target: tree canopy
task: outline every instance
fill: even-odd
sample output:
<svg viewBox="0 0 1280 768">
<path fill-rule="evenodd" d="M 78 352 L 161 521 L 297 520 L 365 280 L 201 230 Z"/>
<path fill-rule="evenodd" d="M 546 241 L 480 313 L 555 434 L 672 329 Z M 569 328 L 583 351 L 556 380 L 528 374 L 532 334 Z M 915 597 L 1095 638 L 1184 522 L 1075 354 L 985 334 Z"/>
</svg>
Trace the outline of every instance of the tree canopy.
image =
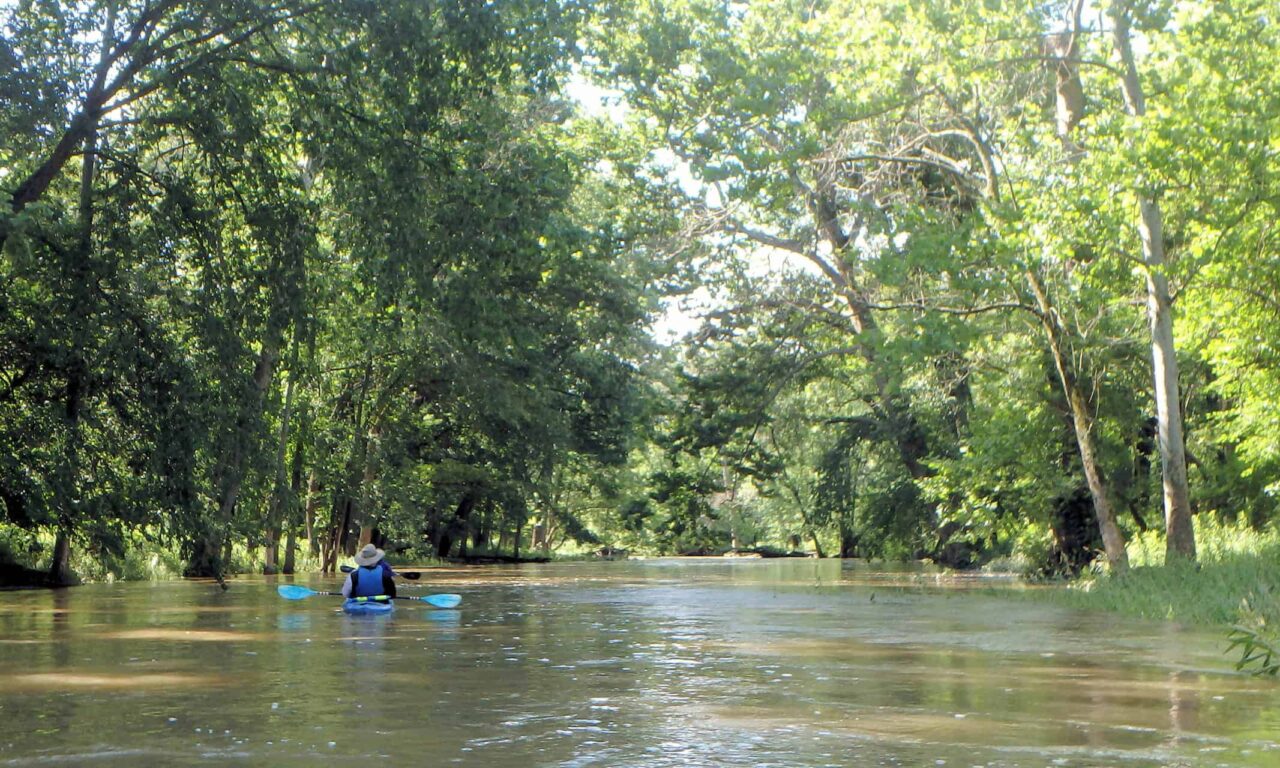
<svg viewBox="0 0 1280 768">
<path fill-rule="evenodd" d="M 421 558 L 629 549 L 661 554 L 747 549 L 931 560 L 963 568 L 1010 556 L 1041 572 L 1077 572 L 1101 554 L 1113 569 L 1125 568 L 1127 538 L 1163 531 L 1170 556 L 1195 557 L 1194 515 L 1272 524 L 1280 491 L 1280 258 L 1276 254 L 1277 4 L 1272 0 L 1203 3 L 812 0 L 413 1 L 23 1 L 0 11 L 0 500 L 0 561 L 47 569 L 54 581 L 137 572 L 142 553 L 165 552 L 186 574 L 219 576 L 236 567 L 328 567 L 368 540 Z M 702 297 L 697 330 L 671 345 L 654 341 L 652 325 L 682 297 Z M 592 88 L 608 95 L 612 109 L 588 108 Z"/>
</svg>

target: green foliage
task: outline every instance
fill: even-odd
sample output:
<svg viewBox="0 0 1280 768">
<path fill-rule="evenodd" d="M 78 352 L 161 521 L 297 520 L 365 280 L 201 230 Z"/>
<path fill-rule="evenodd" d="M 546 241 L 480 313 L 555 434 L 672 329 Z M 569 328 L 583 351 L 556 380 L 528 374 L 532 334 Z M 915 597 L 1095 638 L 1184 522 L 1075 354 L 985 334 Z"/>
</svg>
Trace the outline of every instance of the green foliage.
<svg viewBox="0 0 1280 768">
<path fill-rule="evenodd" d="M 629 244 L 660 235 L 661 201 L 646 184 L 596 171 L 604 159 L 632 151 L 594 122 L 576 122 L 557 90 L 574 57 L 581 4 L 512 2 L 479 6 L 469 3 L 210 4 L 199 15 L 180 5 L 72 3 L 51 16 L 39 2 L 5 9 L 3 121 L 4 127 L 49 126 L 42 134 L 19 129 L 0 148 L 4 186 L 35 192 L 5 212 L 0 311 L 0 437 L 13 448 L 0 457 L 0 485 L 8 524 L 28 530 L 73 530 L 77 548 L 107 557 L 87 575 L 142 573 L 128 552 L 156 547 L 135 534 L 155 530 L 182 551 L 192 573 L 254 566 L 238 552 L 280 539 L 307 519 L 330 558 L 363 527 L 438 549 L 519 531 L 536 503 L 554 507 L 596 485 L 593 476 L 624 463 L 643 404 L 638 370 L 648 349 L 640 327 L 661 294 L 644 285 L 671 268 Z M 97 131 L 93 173 L 83 197 L 58 141 L 77 147 L 86 140 L 78 109 Z M 570 536 L 590 540 L 571 508 L 559 509 Z M 139 45 L 138 36 L 166 40 L 162 48 Z"/>
<path fill-rule="evenodd" d="M 1259 555 L 1241 551 L 1276 515 L 1280 484 L 1279 267 L 1273 241 L 1280 106 L 1274 0 L 1144 5 L 1133 21 L 1148 110 L 1137 117 L 1123 104 L 1109 35 L 1081 35 L 1079 77 L 1086 101 L 1069 138 L 1054 131 L 1059 67 L 1044 58 L 1070 4 L 866 0 L 381 2 L 152 4 L 133 1 L 10 4 L 0 14 L 0 379 L 0 558 L 45 565 L 59 532 L 71 537 L 77 565 L 91 578 L 170 572 L 177 551 L 194 573 L 258 567 L 290 532 L 315 534 L 303 561 L 333 563 L 360 533 L 434 557 L 525 548 L 536 520 L 554 547 L 621 546 L 644 552 L 715 551 L 747 543 L 968 564 L 1000 557 L 1032 572 L 1088 562 L 1096 538 L 1069 531 L 1091 512 L 1064 376 L 1084 406 L 1100 478 L 1138 567 L 1123 595 L 1177 590 L 1184 572 L 1158 564 L 1161 516 L 1141 235 L 1134 223 L 1138 197 L 1159 201 L 1164 215 L 1202 571 L 1234 600 Z M 704 326 L 678 347 L 658 349 L 644 331 L 668 297 L 705 297 Z M 606 118 L 580 115 L 567 85 L 589 75 L 624 107 Z"/>
<path fill-rule="evenodd" d="M 1272 606 L 1270 610 L 1260 611 L 1254 606 L 1251 595 L 1242 599 L 1240 607 L 1241 623 L 1234 625 L 1228 636 L 1229 643 L 1225 653 L 1238 649 L 1240 657 L 1235 666 L 1240 671 L 1247 670 L 1257 676 L 1268 675 L 1274 677 L 1280 674 L 1280 639 L 1277 635 L 1274 622 L 1276 618 L 1275 598 L 1263 588 L 1257 597 Z"/>
</svg>

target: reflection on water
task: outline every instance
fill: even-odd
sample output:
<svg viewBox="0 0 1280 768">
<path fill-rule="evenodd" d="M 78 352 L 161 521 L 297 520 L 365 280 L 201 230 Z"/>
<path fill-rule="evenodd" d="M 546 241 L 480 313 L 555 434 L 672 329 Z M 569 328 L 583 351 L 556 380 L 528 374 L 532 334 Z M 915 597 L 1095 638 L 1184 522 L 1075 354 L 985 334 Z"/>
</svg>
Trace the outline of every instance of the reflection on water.
<svg viewBox="0 0 1280 768">
<path fill-rule="evenodd" d="M 312 617 L 310 612 L 293 612 L 291 613 L 282 613 L 277 616 L 276 623 L 277 627 L 283 631 L 290 632 L 300 632 L 309 631 L 312 626 Z"/>
<path fill-rule="evenodd" d="M 113 674 L 98 674 L 67 672 L 48 672 L 44 673 L 15 674 L 6 678 L 1 686 L 4 691 L 28 691 L 74 690 L 83 688 L 120 690 L 127 689 L 154 689 L 178 687 L 190 688 L 231 683 L 230 679 L 213 676 L 170 673 L 153 674 L 129 672 Z"/>
<path fill-rule="evenodd" d="M 379 757 L 392 765 L 575 766 L 1146 766 L 1280 766 L 1280 685 L 1235 674 L 1222 651 L 1222 633 L 1071 611 L 991 594 L 998 581 L 907 567 L 890 570 L 830 561 L 662 560 L 427 570 L 407 594 L 463 593 L 461 610 L 438 611 L 407 602 L 389 616 L 347 617 L 333 598 L 279 599 L 272 579 L 237 579 L 226 593 L 211 583 L 99 585 L 64 591 L 0 593 L 0 765 L 343 765 Z"/>
</svg>

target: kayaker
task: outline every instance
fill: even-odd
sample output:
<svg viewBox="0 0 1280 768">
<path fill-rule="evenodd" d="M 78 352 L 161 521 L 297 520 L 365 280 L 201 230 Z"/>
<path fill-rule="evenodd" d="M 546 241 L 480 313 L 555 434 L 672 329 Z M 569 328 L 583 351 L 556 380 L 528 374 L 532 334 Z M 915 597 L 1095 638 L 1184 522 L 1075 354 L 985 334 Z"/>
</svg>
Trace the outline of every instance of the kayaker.
<svg viewBox="0 0 1280 768">
<path fill-rule="evenodd" d="M 392 573 L 389 568 L 383 568 L 385 552 L 369 543 L 353 557 L 358 567 L 348 574 L 342 589 L 342 595 L 347 598 L 356 597 L 371 597 L 383 595 L 395 598 L 396 588 Z"/>
</svg>

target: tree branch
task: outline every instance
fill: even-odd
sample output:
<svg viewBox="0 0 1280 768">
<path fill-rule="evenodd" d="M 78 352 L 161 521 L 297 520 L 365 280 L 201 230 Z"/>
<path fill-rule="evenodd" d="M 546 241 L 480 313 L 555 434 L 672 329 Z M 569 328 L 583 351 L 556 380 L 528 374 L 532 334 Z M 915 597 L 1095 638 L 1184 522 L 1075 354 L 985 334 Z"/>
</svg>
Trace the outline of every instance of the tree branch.
<svg viewBox="0 0 1280 768">
<path fill-rule="evenodd" d="M 989 312 L 1013 309 L 1028 312 L 1037 317 L 1042 317 L 1039 309 L 1019 301 L 1000 302 L 972 307 L 949 307 L 932 305 L 921 301 L 887 304 L 867 304 L 869 309 L 881 311 L 914 310 L 959 316 L 970 316 Z"/>
</svg>

